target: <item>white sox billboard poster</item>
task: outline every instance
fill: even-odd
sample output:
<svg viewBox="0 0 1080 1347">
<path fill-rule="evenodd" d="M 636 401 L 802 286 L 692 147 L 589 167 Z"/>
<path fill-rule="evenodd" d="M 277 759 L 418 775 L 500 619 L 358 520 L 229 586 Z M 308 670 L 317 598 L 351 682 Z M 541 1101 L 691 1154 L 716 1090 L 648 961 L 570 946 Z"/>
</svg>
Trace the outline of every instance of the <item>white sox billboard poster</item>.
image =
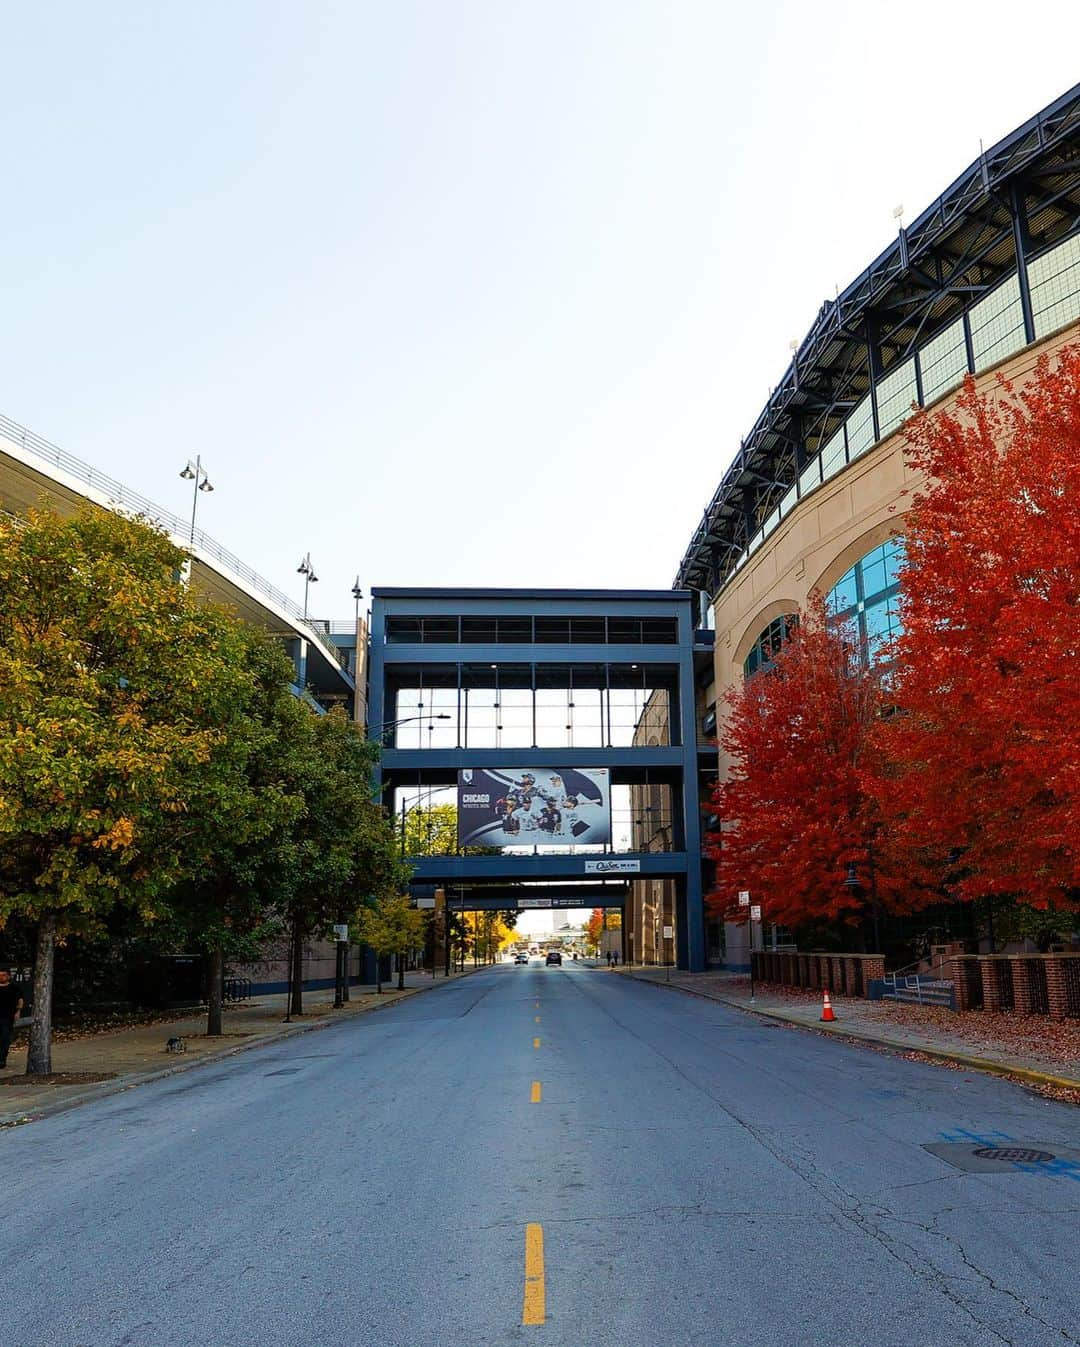
<svg viewBox="0 0 1080 1347">
<path fill-rule="evenodd" d="M 458 772 L 457 797 L 458 844 L 462 846 L 593 846 L 611 842 L 610 782 L 608 769 L 537 768 L 533 769 L 467 769 Z"/>
</svg>

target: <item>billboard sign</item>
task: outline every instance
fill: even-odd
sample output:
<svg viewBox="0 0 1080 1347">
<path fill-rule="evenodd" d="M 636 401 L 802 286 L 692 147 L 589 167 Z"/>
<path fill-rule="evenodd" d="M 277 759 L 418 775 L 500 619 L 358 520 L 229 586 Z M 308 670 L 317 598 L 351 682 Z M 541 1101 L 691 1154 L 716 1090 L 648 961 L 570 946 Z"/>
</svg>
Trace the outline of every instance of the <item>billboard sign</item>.
<svg viewBox="0 0 1080 1347">
<path fill-rule="evenodd" d="M 610 769 L 546 768 L 470 769 L 459 770 L 457 788 L 458 845 L 503 847 L 520 846 L 558 847 L 593 846 L 611 842 Z"/>
</svg>

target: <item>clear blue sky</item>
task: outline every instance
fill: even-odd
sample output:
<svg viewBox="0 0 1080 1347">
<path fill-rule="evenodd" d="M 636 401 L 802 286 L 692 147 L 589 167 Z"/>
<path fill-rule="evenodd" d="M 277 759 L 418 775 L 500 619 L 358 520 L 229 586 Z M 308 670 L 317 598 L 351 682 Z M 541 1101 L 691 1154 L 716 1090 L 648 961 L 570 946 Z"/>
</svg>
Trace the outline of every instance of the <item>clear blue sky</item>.
<svg viewBox="0 0 1080 1347">
<path fill-rule="evenodd" d="M 181 513 L 189 498 L 176 473 L 190 453 L 202 452 L 217 490 L 201 502 L 200 524 L 274 581 L 299 595 L 298 559 L 310 549 L 321 578 L 311 604 L 317 615 L 349 616 L 351 584 L 415 584 L 667 586 L 706 500 L 821 304 L 890 241 L 896 204 L 912 219 L 979 151 L 1080 79 L 1080 5 L 777 2 L 740 7 L 701 0 L 388 0 L 36 3 L 5 9 L 2 128 L 4 290 L 0 410 Z"/>
</svg>

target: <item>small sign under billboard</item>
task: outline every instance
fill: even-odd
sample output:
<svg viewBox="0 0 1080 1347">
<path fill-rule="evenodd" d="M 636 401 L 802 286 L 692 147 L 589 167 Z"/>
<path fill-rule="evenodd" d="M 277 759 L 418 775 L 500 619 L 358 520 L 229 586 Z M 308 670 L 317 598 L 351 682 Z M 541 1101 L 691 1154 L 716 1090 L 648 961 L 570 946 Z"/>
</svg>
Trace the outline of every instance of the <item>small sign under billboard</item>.
<svg viewBox="0 0 1080 1347">
<path fill-rule="evenodd" d="M 585 874 L 607 874 L 640 873 L 640 860 L 597 859 L 599 860 L 585 860 L 584 867 Z"/>
<path fill-rule="evenodd" d="M 528 846 L 563 848 L 611 843 L 610 776 L 608 768 L 509 768 L 501 769 L 466 769 L 458 772 L 457 793 L 458 845 L 499 847 Z"/>
</svg>

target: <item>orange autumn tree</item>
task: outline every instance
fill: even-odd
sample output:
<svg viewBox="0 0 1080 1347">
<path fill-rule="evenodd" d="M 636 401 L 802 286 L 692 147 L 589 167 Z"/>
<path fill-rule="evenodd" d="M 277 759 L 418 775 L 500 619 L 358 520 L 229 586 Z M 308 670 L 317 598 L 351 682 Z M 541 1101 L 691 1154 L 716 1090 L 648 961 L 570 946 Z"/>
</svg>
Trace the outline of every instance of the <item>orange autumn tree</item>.
<svg viewBox="0 0 1080 1347">
<path fill-rule="evenodd" d="M 587 950 L 595 953 L 599 948 L 604 921 L 604 914 L 602 909 L 594 908 L 584 928 L 584 937 Z"/>
<path fill-rule="evenodd" d="M 911 465 L 928 477 L 904 521 L 907 563 L 901 579 L 904 632 L 895 645 L 898 714 L 880 727 L 876 742 L 891 766 L 872 785 L 897 846 L 913 857 L 936 856 L 939 882 L 948 874 L 953 895 L 969 899 L 1008 895 L 1038 907 L 1075 905 L 1080 897 L 1080 482 L 1080 347 L 1061 352 L 1054 367 L 1044 358 L 1022 392 L 1003 382 L 990 394 L 978 395 L 970 379 L 951 414 L 920 415 L 908 426 Z"/>
<path fill-rule="evenodd" d="M 719 742 L 724 756 L 731 760 L 729 774 L 715 789 L 712 808 L 723 822 L 707 837 L 706 852 L 716 860 L 716 887 L 708 902 L 716 916 L 735 916 L 738 891 L 749 890 L 755 903 L 762 903 L 764 920 L 795 928 L 842 919 L 856 924 L 874 908 L 896 908 L 903 887 L 895 878 L 880 845 L 880 820 L 862 779 L 882 701 L 878 673 L 861 659 L 853 631 L 829 620 L 824 599 L 815 594 L 783 646 L 774 653 L 771 663 L 729 694 Z"/>
</svg>

